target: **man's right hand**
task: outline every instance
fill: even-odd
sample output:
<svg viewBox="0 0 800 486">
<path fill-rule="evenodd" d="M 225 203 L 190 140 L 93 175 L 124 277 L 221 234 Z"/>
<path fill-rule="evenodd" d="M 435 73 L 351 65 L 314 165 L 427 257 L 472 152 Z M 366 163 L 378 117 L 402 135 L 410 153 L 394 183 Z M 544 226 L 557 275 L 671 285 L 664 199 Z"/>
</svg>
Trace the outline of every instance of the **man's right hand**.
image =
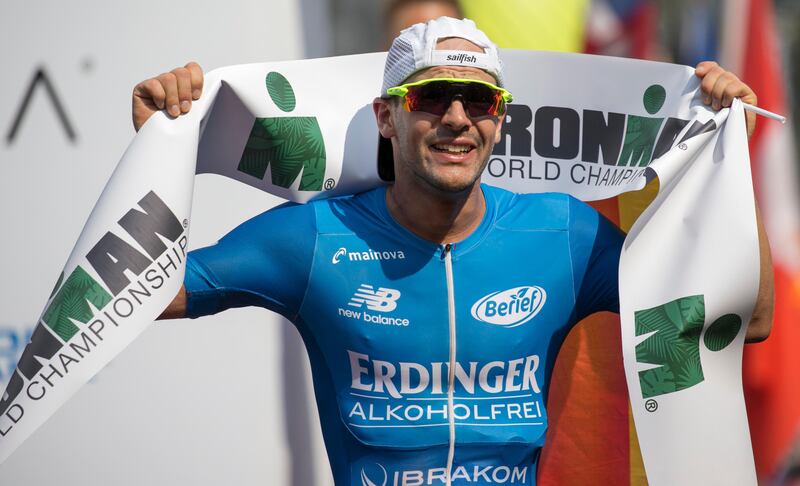
<svg viewBox="0 0 800 486">
<path fill-rule="evenodd" d="M 165 109 L 170 116 L 176 117 L 189 111 L 193 100 L 197 100 L 201 95 L 203 87 L 203 72 L 200 66 L 195 62 L 189 62 L 183 67 L 176 68 L 171 71 L 138 83 L 134 88 L 132 99 L 132 112 L 134 128 L 137 132 L 152 114 L 159 110 Z"/>
</svg>

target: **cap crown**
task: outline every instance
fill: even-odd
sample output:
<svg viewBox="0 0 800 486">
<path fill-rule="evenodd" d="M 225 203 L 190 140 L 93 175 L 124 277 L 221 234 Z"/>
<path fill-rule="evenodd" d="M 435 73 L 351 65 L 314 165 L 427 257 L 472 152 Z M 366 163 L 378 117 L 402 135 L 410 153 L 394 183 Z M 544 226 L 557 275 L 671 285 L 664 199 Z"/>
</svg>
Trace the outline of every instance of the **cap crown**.
<svg viewBox="0 0 800 486">
<path fill-rule="evenodd" d="M 402 31 L 392 44 L 387 57 L 381 94 L 385 97 L 387 89 L 401 84 L 413 74 L 423 69 L 434 66 L 449 65 L 472 67 L 482 69 L 494 76 L 499 86 L 503 87 L 502 64 L 499 58 L 497 46 L 482 32 L 478 29 L 473 21 L 468 19 L 456 19 L 448 17 L 440 17 L 425 23 L 418 23 Z M 465 39 L 482 48 L 484 52 L 453 50 L 437 50 L 436 45 L 440 39 L 455 37 Z"/>
</svg>

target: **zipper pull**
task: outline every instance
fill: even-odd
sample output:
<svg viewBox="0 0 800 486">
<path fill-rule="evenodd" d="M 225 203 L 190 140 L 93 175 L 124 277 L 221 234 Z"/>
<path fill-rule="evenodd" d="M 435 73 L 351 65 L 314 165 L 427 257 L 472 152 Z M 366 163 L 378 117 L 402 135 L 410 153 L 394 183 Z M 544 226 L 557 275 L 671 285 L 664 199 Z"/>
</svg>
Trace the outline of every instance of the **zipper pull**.
<svg viewBox="0 0 800 486">
<path fill-rule="evenodd" d="M 447 255 L 452 251 L 453 244 L 449 243 L 448 243 L 444 245 L 444 248 L 442 254 L 442 258 L 443 260 L 446 259 Z"/>
</svg>

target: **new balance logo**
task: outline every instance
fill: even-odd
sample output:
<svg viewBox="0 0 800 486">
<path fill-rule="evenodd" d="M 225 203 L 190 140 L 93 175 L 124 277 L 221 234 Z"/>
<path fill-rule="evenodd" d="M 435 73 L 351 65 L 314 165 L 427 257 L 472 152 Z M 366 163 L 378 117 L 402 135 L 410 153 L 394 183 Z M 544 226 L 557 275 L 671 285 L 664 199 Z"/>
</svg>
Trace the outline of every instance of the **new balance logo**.
<svg viewBox="0 0 800 486">
<path fill-rule="evenodd" d="M 376 291 L 372 285 L 362 284 L 348 303 L 348 306 L 360 308 L 364 305 L 370 310 L 382 312 L 390 312 L 396 309 L 397 305 L 397 301 L 401 295 L 400 290 L 379 287 Z"/>
<path fill-rule="evenodd" d="M 695 295 L 680 298 L 652 308 L 635 312 L 636 335 L 644 338 L 636 345 L 636 359 L 640 367 L 638 374 L 643 398 L 649 398 L 679 391 L 692 387 L 705 380 L 700 355 L 700 340 L 705 320 L 704 295 Z M 703 342 L 706 348 L 714 352 L 722 350 L 732 343 L 741 329 L 742 323 L 741 317 L 735 314 L 727 314 L 720 317 L 708 326 L 703 337 Z"/>
</svg>

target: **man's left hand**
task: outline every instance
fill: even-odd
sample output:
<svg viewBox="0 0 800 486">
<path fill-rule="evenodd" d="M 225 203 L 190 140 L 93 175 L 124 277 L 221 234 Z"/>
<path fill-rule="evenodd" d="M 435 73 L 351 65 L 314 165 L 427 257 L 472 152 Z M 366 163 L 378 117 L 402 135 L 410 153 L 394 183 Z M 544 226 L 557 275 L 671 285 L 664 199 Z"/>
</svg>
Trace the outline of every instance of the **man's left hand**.
<svg viewBox="0 0 800 486">
<path fill-rule="evenodd" d="M 711 106 L 715 110 L 719 110 L 724 107 L 730 107 L 734 98 L 739 98 L 746 104 L 757 105 L 757 97 L 752 89 L 734 74 L 724 69 L 715 62 L 711 61 L 699 62 L 694 73 L 701 79 L 701 90 L 704 96 L 704 103 Z M 745 110 L 746 122 L 748 137 L 752 136 L 755 128 L 756 118 L 754 113 Z"/>
</svg>

